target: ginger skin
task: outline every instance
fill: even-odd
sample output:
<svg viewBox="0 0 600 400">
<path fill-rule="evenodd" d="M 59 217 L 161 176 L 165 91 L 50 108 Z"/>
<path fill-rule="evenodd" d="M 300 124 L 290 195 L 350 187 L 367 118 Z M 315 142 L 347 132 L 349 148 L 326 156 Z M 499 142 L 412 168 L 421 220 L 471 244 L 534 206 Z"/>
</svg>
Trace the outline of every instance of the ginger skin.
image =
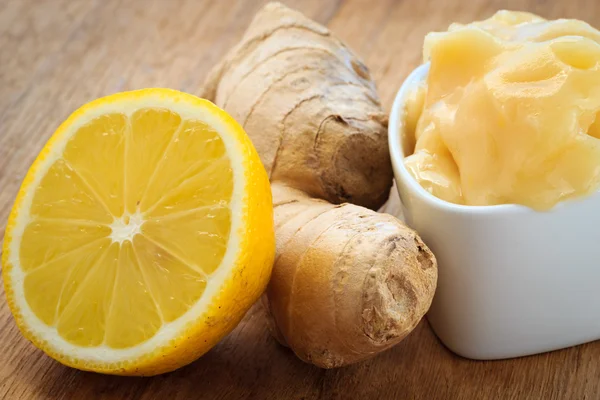
<svg viewBox="0 0 600 400">
<path fill-rule="evenodd" d="M 392 182 L 392 173 L 387 144 L 387 118 L 380 105 L 373 81 L 363 63 L 324 27 L 277 3 L 269 3 L 256 16 L 241 41 L 210 74 L 202 95 L 226 110 L 241 123 L 253 142 L 269 174 L 272 185 L 276 238 L 276 257 L 271 280 L 263 301 L 269 317 L 273 335 L 283 344 L 288 346 L 303 360 L 324 368 L 338 367 L 368 358 L 396 344 L 414 329 L 430 306 L 437 280 L 437 264 L 434 256 L 417 234 L 394 217 L 372 211 L 385 202 Z"/>
</svg>

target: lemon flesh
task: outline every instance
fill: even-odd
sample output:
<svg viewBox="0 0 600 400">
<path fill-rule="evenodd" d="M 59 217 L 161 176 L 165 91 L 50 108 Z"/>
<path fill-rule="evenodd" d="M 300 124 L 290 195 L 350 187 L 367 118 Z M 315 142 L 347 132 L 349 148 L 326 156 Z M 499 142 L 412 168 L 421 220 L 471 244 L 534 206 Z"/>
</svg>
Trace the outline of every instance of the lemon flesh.
<svg viewBox="0 0 600 400">
<path fill-rule="evenodd" d="M 252 219 L 258 234 L 272 243 L 257 248 L 264 255 L 255 258 L 257 274 L 254 292 L 231 320 L 239 319 L 264 288 L 272 262 L 274 244 L 268 179 L 250 144 L 250 152 L 232 155 L 223 139 L 223 134 L 205 121 L 193 118 L 193 112 L 177 113 L 177 106 L 167 107 L 154 106 L 137 107 L 131 112 L 118 112 L 118 107 L 108 107 L 106 112 L 87 113 L 78 127 L 48 146 L 50 155 L 44 156 L 45 172 L 33 167 L 29 174 L 39 175 L 35 183 L 22 185 L 23 197 L 31 197 L 30 207 L 19 219 L 16 215 L 27 201 L 17 201 L 10 220 L 24 220 L 21 234 L 11 234 L 18 222 L 9 221 L 5 249 L 18 248 L 18 257 L 6 257 L 2 264 L 10 264 L 9 258 L 18 259 L 19 279 L 5 279 L 9 298 L 16 292 L 24 298 L 29 309 L 42 324 L 62 341 L 80 349 L 125 350 L 141 345 L 166 330 L 173 336 L 171 325 L 192 309 L 202 297 L 208 285 L 223 284 L 223 277 L 244 265 L 234 261 L 223 264 L 230 242 L 233 218 Z M 248 163 L 237 157 L 252 157 L 250 174 L 237 175 L 250 180 L 257 179 L 263 187 L 257 193 L 261 211 L 255 216 L 243 216 L 248 195 L 236 201 L 242 205 L 233 208 L 235 185 L 247 184 L 234 176 L 234 165 Z M 238 252 L 247 240 L 236 236 Z M 22 281 L 22 287 L 13 291 L 14 281 Z M 234 140 L 249 140 L 235 132 Z M 250 262 L 246 254 L 238 254 L 237 258 Z M 224 333 L 206 335 L 214 340 Z"/>
</svg>

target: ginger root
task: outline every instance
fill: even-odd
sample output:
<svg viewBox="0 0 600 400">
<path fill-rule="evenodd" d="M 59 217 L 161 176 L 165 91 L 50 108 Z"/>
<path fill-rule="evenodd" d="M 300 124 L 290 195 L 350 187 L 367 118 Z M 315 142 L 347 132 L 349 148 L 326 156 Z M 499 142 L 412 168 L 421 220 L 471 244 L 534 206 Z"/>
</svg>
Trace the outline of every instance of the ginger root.
<svg viewBox="0 0 600 400">
<path fill-rule="evenodd" d="M 390 215 L 377 213 L 368 208 L 378 208 L 387 198 L 392 181 L 392 173 L 387 144 L 387 118 L 380 105 L 374 83 L 362 62 L 324 27 L 277 3 L 269 3 L 257 14 L 241 41 L 209 75 L 202 95 L 226 110 L 241 123 L 253 142 L 269 174 L 272 185 L 277 248 L 272 277 L 263 301 L 269 316 L 273 335 L 283 344 L 288 346 L 303 360 L 325 368 L 339 367 L 367 358 L 398 343 L 417 325 L 430 306 L 437 280 L 437 264 L 434 256 L 415 232 Z"/>
<path fill-rule="evenodd" d="M 281 181 L 314 197 L 321 198 L 333 203 L 349 202 L 377 210 L 387 199 L 393 176 L 387 142 L 387 116 L 381 108 L 374 84 L 365 66 L 338 40 L 332 37 L 328 30 L 300 14 L 277 3 L 268 3 L 256 16 L 241 41 L 210 74 L 202 96 L 213 101 L 232 115 L 245 129 L 251 138 L 272 181 Z"/>
</svg>

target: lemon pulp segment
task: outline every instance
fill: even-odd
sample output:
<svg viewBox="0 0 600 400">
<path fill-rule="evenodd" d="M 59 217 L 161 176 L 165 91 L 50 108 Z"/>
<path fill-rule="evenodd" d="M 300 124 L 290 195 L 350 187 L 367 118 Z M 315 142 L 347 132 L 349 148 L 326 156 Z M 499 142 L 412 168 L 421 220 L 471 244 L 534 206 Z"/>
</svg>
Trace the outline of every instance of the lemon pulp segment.
<svg viewBox="0 0 600 400">
<path fill-rule="evenodd" d="M 19 255 L 24 278 L 24 296 L 33 313 L 45 324 L 54 328 L 61 337 L 72 344 L 84 347 L 105 346 L 116 349 L 132 347 L 153 337 L 162 326 L 182 316 L 202 295 L 211 275 L 218 269 L 227 248 L 231 224 L 230 202 L 233 190 L 232 168 L 223 141 L 217 132 L 204 122 L 184 119 L 174 111 L 157 107 L 145 107 L 130 114 L 110 113 L 97 116 L 78 129 L 68 141 L 61 156 L 51 166 L 34 192 L 29 220 L 21 239 Z"/>
</svg>

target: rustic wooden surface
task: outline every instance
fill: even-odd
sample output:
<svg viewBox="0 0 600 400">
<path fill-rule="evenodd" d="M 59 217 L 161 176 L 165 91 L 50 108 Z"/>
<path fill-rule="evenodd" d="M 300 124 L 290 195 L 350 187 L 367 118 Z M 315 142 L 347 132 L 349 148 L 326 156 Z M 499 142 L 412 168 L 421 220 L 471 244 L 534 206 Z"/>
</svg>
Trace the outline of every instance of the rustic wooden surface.
<svg viewBox="0 0 600 400">
<path fill-rule="evenodd" d="M 0 299 L 0 399 L 95 399 L 355 399 L 600 399 L 600 342 L 542 355 L 507 361 L 475 362 L 457 357 L 441 346 L 425 321 L 400 345 L 374 359 L 342 369 L 325 371 L 302 363 L 268 336 L 259 307 L 251 310 L 237 329 L 200 360 L 174 373 L 152 378 L 124 378 L 85 373 L 64 367 L 45 356 L 20 336 L 1 294 Z M 239 37 L 263 1 L 78 0 L 0 0 L 0 228 L 2 232 L 13 200 L 27 168 L 55 127 L 76 107 L 99 96 L 123 90 L 155 86 L 169 87 L 193 93 L 198 92 L 207 71 Z M 419 64 L 421 40 L 427 31 L 443 29 L 452 21 L 466 22 L 488 16 L 499 8 L 526 9 L 551 18 L 576 16 L 600 27 L 600 2 L 596 0 L 530 0 L 512 1 L 478 0 L 332 0 L 285 1 L 330 28 L 362 57 L 376 78 L 383 102 L 388 109 L 398 87 L 410 69 Z"/>
</svg>

